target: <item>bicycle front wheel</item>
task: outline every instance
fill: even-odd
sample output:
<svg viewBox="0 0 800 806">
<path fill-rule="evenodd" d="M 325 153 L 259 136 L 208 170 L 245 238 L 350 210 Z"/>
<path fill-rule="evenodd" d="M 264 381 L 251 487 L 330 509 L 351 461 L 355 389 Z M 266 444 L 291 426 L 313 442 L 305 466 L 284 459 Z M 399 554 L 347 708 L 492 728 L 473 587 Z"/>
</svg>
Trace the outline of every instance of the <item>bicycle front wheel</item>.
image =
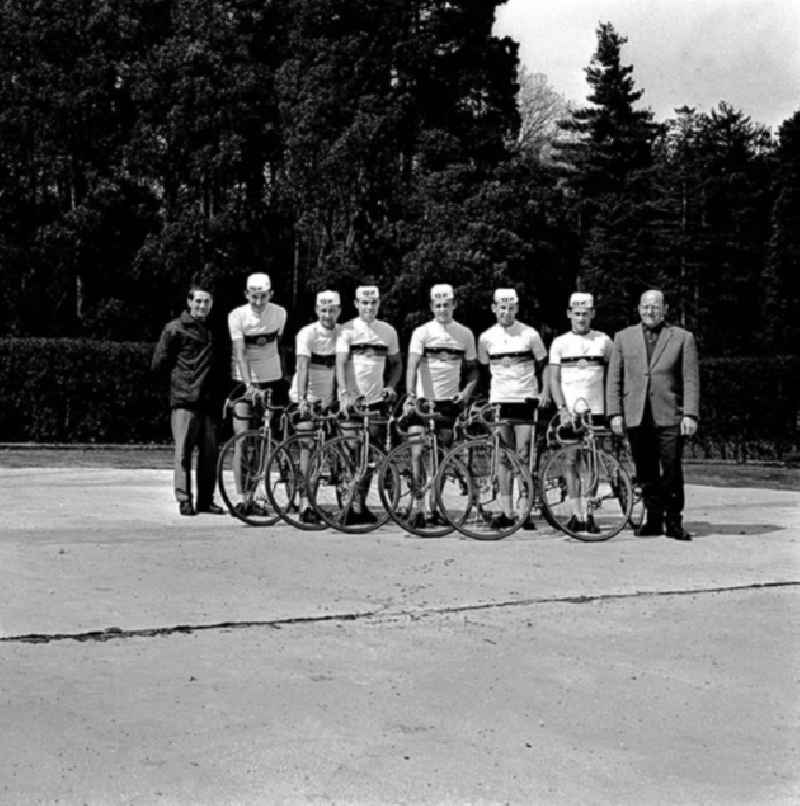
<svg viewBox="0 0 800 806">
<path fill-rule="evenodd" d="M 386 523 L 390 515 L 383 506 L 377 485 L 377 471 L 385 457 L 385 453 L 370 442 L 369 447 L 360 436 L 341 436 L 327 442 L 312 454 L 308 489 L 310 504 L 327 526 L 348 533 L 367 533 Z"/>
<path fill-rule="evenodd" d="M 294 527 L 303 530 L 319 530 L 328 528 L 311 506 L 308 493 L 311 458 L 315 442 L 312 436 L 296 434 L 275 447 L 270 457 L 267 475 L 271 480 L 268 490 L 271 505 L 282 520 Z"/>
<path fill-rule="evenodd" d="M 542 502 L 548 513 L 548 520 L 565 533 L 577 539 L 588 542 L 607 540 L 620 532 L 629 522 L 633 500 L 633 493 L 630 477 L 614 456 L 603 450 L 580 445 L 560 448 L 549 456 L 540 475 L 540 489 Z"/>
<path fill-rule="evenodd" d="M 534 489 L 530 473 L 513 451 L 489 437 L 472 439 L 456 444 L 445 457 L 440 466 L 436 481 L 440 509 L 457 530 L 469 537 L 480 540 L 498 540 L 513 534 L 523 525 L 530 513 Z"/>
<path fill-rule="evenodd" d="M 390 452 L 379 468 L 378 489 L 384 507 L 393 521 L 407 531 L 421 537 L 441 537 L 453 532 L 454 527 L 446 518 L 438 506 L 434 480 L 438 464 L 431 445 L 422 441 L 418 444 L 403 443 Z"/>
<path fill-rule="evenodd" d="M 230 513 L 235 517 L 250 525 L 257 526 L 270 526 L 278 522 L 279 516 L 270 505 L 268 489 L 270 481 L 267 471 L 271 453 L 276 443 L 268 441 L 264 433 L 258 430 L 248 430 L 235 435 L 227 441 L 220 452 L 217 467 L 217 477 L 220 493 Z"/>
</svg>

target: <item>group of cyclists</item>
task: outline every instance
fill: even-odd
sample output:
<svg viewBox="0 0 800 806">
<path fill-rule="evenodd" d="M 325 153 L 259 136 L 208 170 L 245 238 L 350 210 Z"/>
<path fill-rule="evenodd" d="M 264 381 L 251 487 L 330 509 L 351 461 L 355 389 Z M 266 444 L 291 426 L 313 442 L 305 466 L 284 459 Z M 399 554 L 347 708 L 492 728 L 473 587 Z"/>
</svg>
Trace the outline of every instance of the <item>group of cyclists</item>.
<svg viewBox="0 0 800 806">
<path fill-rule="evenodd" d="M 498 288 L 493 293 L 491 308 L 497 322 L 476 338 L 469 328 L 455 320 L 456 300 L 452 285 L 439 283 L 429 289 L 432 319 L 413 331 L 407 353 L 403 414 L 410 439 L 424 431 L 419 404 L 436 406 L 438 437 L 444 448 L 452 442 L 454 420 L 474 393 L 482 372 L 488 375 L 488 402 L 496 408 L 502 442 L 526 462 L 531 442 L 531 425 L 536 407 L 545 399 L 555 400 L 564 427 L 571 425 L 576 403 L 590 408 L 596 423 L 603 415 L 605 373 L 613 344 L 607 335 L 590 329 L 595 305 L 592 294 L 577 292 L 570 296 L 567 313 L 572 329 L 553 341 L 549 355 L 537 330 L 517 319 L 519 300 L 516 289 Z M 381 293 L 376 285 L 360 285 L 355 292 L 356 317 L 340 325 L 341 301 L 339 292 L 327 289 L 316 294 L 316 321 L 302 328 L 296 336 L 296 367 L 288 396 L 298 409 L 297 430 L 311 429 L 312 414 L 338 404 L 343 412 L 351 411 L 357 401 L 361 411 L 378 412 L 396 401 L 403 370 L 398 334 L 392 325 L 378 318 Z M 283 374 L 279 350 L 287 317 L 285 309 L 272 301 L 273 291 L 269 275 L 257 272 L 246 279 L 246 303 L 230 312 L 228 322 L 232 346 L 233 378 L 246 388 L 234 411 L 234 433 L 249 428 L 249 402 L 280 385 Z M 491 528 L 502 530 L 512 525 L 520 503 L 513 500 L 511 468 L 498 467 L 498 511 L 491 513 Z M 368 523 L 377 517 L 362 501 L 355 500 L 347 516 L 349 523 Z M 578 492 L 567 489 L 574 500 L 573 528 L 592 531 L 593 523 L 580 520 L 581 506 Z M 320 517 L 301 494 L 300 519 L 313 524 Z M 440 519 L 435 509 L 415 518 Z M 242 500 L 235 505 L 244 510 L 257 504 Z M 522 528 L 536 528 L 529 515 Z M 301 455 L 300 460 L 307 469 L 308 457 Z"/>
</svg>

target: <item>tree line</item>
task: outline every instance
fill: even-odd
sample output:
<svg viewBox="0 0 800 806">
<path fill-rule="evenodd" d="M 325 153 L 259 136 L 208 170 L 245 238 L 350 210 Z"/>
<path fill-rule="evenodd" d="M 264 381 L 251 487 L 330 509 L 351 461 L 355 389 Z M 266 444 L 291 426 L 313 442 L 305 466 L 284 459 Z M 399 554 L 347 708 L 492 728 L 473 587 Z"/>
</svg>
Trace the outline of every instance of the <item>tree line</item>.
<svg viewBox="0 0 800 806">
<path fill-rule="evenodd" d="M 311 318 L 314 291 L 335 287 L 349 300 L 356 285 L 368 279 L 382 286 L 382 312 L 404 335 L 429 316 L 426 291 L 434 282 L 452 282 L 460 294 L 458 317 L 477 329 L 490 323 L 491 288 L 515 285 L 523 298 L 521 317 L 549 333 L 565 329 L 566 299 L 575 287 L 596 293 L 599 326 L 611 332 L 630 321 L 643 288 L 664 287 L 677 320 L 695 331 L 705 355 L 796 353 L 800 230 L 800 111 L 783 123 L 776 137 L 726 102 L 706 113 L 685 107 L 661 123 L 642 107 L 632 70 L 620 57 L 626 38 L 602 22 L 587 69 L 588 105 L 568 111 L 547 92 L 526 99 L 515 41 L 491 34 L 498 0 L 40 0 L 0 0 L 0 268 L 5 294 L 0 330 L 7 335 L 78 336 L 119 340 L 152 340 L 179 305 L 188 282 L 199 277 L 215 287 L 217 314 L 241 302 L 245 274 L 258 270 L 271 273 L 277 301 L 287 306 L 295 329 Z"/>
</svg>

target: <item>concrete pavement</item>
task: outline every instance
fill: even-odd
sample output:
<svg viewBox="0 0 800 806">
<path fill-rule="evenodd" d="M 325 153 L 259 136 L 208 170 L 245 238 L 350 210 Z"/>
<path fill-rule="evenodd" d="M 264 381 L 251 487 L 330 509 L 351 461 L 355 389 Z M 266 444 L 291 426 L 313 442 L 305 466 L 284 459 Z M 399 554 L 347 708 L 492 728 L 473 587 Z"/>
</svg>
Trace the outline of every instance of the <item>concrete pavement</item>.
<svg viewBox="0 0 800 806">
<path fill-rule="evenodd" d="M 623 533 L 606 544 L 581 544 L 543 527 L 493 544 L 451 537 L 423 541 L 390 526 L 366 536 L 247 527 L 227 517 L 180 518 L 170 495 L 169 471 L 0 469 L 4 522 L 0 528 L 0 718 L 6 727 L 0 759 L 0 803 L 791 803 L 800 797 L 798 770 L 798 610 L 800 493 L 689 487 L 686 521 L 698 538 L 687 544 Z"/>
</svg>

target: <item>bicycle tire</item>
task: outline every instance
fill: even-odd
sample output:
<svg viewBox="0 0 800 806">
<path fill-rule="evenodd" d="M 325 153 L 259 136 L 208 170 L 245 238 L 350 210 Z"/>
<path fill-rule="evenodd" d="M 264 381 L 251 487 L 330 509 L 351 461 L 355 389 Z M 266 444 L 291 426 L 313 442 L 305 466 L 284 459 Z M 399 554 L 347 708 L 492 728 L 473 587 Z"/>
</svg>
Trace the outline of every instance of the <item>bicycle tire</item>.
<svg viewBox="0 0 800 806">
<path fill-rule="evenodd" d="M 432 447 L 430 443 L 421 443 L 419 468 L 416 478 L 412 468 L 412 444 L 405 441 L 388 453 L 380 466 L 378 476 L 378 489 L 384 507 L 393 521 L 406 531 L 420 537 L 431 538 L 442 537 L 452 533 L 455 528 L 446 518 L 437 505 L 439 500 L 434 482 L 435 475 L 432 471 Z M 443 451 L 439 450 L 439 461 L 443 458 Z"/>
<path fill-rule="evenodd" d="M 570 446 L 555 451 L 547 458 L 539 479 L 542 504 L 558 528 L 567 535 L 584 542 L 597 542 L 611 539 L 629 524 L 633 499 L 633 491 L 630 478 L 627 472 L 613 455 L 602 449 L 593 450 L 585 446 Z M 569 477 L 575 477 L 575 468 L 579 468 L 578 473 L 586 493 L 569 497 Z"/>
<path fill-rule="evenodd" d="M 327 528 L 327 524 L 321 520 L 311 523 L 303 520 L 303 514 L 300 510 L 300 500 L 302 493 L 308 493 L 308 480 L 301 470 L 299 458 L 303 443 L 315 443 L 312 436 L 296 434 L 277 445 L 271 453 L 269 461 L 268 474 L 271 479 L 278 479 L 269 485 L 268 493 L 271 504 L 281 519 L 288 524 L 298 529 L 306 531 L 319 531 Z M 311 467 L 313 448 L 309 447 L 309 468 Z M 309 502 L 310 509 L 319 517 Z"/>
<path fill-rule="evenodd" d="M 279 520 L 279 516 L 270 505 L 268 491 L 268 479 L 266 472 L 270 455 L 275 446 L 273 441 L 268 442 L 263 432 L 255 428 L 234 435 L 224 445 L 219 454 L 217 465 L 217 481 L 221 496 L 231 515 L 252 526 L 272 526 Z M 238 475 L 236 468 L 237 461 L 239 465 Z"/>
<path fill-rule="evenodd" d="M 464 472 L 469 481 L 468 495 L 462 495 L 457 506 L 440 501 L 440 507 L 448 519 L 459 532 L 473 539 L 490 541 L 504 539 L 520 529 L 529 516 L 533 502 L 534 487 L 530 474 L 514 451 L 502 445 L 497 445 L 493 437 L 480 437 L 457 443 L 447 453 L 440 466 L 436 481 L 438 491 L 447 475 L 455 476 Z M 496 523 L 497 517 L 505 513 L 489 510 L 490 505 L 498 503 L 499 483 L 497 469 L 501 463 L 507 466 L 512 479 L 511 499 L 524 498 L 526 505 L 520 508 L 502 526 Z M 514 496 L 514 483 L 520 491 L 520 496 Z"/>
<path fill-rule="evenodd" d="M 365 480 L 361 470 L 363 456 L 364 440 L 359 436 L 339 436 L 327 442 L 317 451 L 312 454 L 309 484 L 309 500 L 313 508 L 327 525 L 339 531 L 352 534 L 369 533 L 389 521 L 389 514 L 383 506 L 377 487 L 377 472 L 386 454 L 370 441 L 367 462 L 368 485 L 364 488 Z M 352 504 L 364 493 L 365 505 L 371 518 L 367 523 L 357 517 Z"/>
</svg>

